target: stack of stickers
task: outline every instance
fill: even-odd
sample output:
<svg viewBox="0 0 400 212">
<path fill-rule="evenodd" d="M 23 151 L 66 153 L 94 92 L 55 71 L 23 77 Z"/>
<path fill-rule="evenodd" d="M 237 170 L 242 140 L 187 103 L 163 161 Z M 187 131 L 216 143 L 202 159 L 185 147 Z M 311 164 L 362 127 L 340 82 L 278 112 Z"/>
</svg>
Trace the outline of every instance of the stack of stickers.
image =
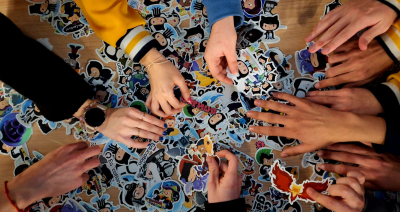
<svg viewBox="0 0 400 212">
<path fill-rule="evenodd" d="M 310 54 L 308 49 L 313 43 L 306 44 L 306 48 L 295 53 L 294 61 L 299 77 L 295 77 L 292 55 L 286 55 L 278 48 L 268 48 L 269 44 L 282 42 L 276 32 L 287 27 L 280 22 L 279 15 L 272 11 L 278 6 L 279 0 L 242 0 L 245 23 L 238 31 L 238 41 L 236 47 L 239 70 L 238 75 L 228 74 L 234 82 L 234 86 L 224 84 L 213 78 L 204 59 L 204 55 L 211 29 L 207 19 L 207 10 L 200 0 L 128 0 L 128 4 L 139 11 L 147 22 L 146 27 L 160 44 L 158 50 L 180 70 L 190 90 L 193 101 L 185 106 L 181 113 L 162 119 L 168 125 L 167 134 L 161 143 L 152 143 L 145 149 L 130 148 L 99 133 L 87 135 L 78 119 L 74 118 L 58 122 L 49 121 L 42 116 L 35 103 L 19 94 L 8 85 L 2 84 L 0 96 L 0 154 L 9 155 L 15 162 L 15 176 L 45 156 L 34 150 L 31 158 L 26 144 L 33 132 L 32 126 L 36 123 L 43 134 L 47 134 L 58 128 L 65 127 L 67 135 L 73 134 L 76 138 L 88 141 L 93 145 L 106 144 L 100 157 L 101 165 L 89 171 L 90 180 L 79 188 L 64 195 L 46 198 L 31 205 L 28 211 L 80 211 L 95 212 L 116 211 L 123 207 L 137 211 L 203 211 L 207 199 L 208 165 L 205 159 L 220 150 L 228 150 L 239 158 L 238 173 L 242 179 L 241 196 L 245 198 L 247 211 L 303 211 L 299 201 L 312 202 L 305 192 L 306 187 L 320 188 L 320 192 L 326 192 L 330 183 L 334 183 L 339 176 L 319 169 L 319 165 L 324 162 L 315 152 L 304 154 L 301 164 L 302 168 L 310 167 L 315 171 L 304 183 L 299 181 L 300 166 L 286 166 L 285 162 L 274 157 L 286 146 L 298 145 L 301 141 L 284 137 L 268 136 L 251 133 L 248 129 L 250 125 L 283 127 L 282 125 L 252 120 L 245 115 L 247 111 L 252 110 L 285 115 L 267 108 L 257 108 L 254 104 L 255 98 L 290 104 L 273 98 L 272 92 L 286 92 L 302 98 L 310 91 L 315 89 L 314 84 L 325 78 L 325 71 L 329 68 L 327 57 L 318 52 Z M 95 92 L 94 98 L 110 108 L 132 107 L 147 113 L 151 113 L 144 104 L 151 90 L 148 76 L 141 64 L 135 63 L 120 49 L 103 42 L 102 46 L 94 51 L 100 58 L 87 61 L 79 61 L 80 52 L 85 46 L 75 43 L 68 44 L 70 51 L 64 60 L 92 86 Z M 71 0 L 44 0 L 43 2 L 31 3 L 28 7 L 29 15 L 40 15 L 40 21 L 47 21 L 54 29 L 56 34 L 65 35 L 71 34 L 76 39 L 93 33 L 78 6 Z M 253 158 L 239 150 L 244 142 L 250 142 L 257 151 Z M 12 136 L 5 131 L 11 122 L 25 133 Z M 336 0 L 326 5 L 324 15 L 341 4 Z M 112 187 L 119 190 L 119 195 L 111 198 L 106 191 Z M 327 211 L 325 207 L 313 203 L 313 211 Z M 83 193 L 92 197 L 90 202 L 84 202 L 79 196 Z M 47 39 L 39 39 L 41 43 L 51 50 L 52 46 Z M 115 71 L 103 65 L 115 64 Z M 134 136 L 135 141 L 142 142 L 147 140 Z M 263 182 L 271 182 L 271 187 L 263 187 Z M 23 144 L 17 147 L 8 145 L 13 142 Z M 180 99 L 180 91 L 176 88 L 175 95 Z M 255 162 L 260 166 L 257 173 Z M 220 158 L 220 163 L 227 162 Z"/>
</svg>

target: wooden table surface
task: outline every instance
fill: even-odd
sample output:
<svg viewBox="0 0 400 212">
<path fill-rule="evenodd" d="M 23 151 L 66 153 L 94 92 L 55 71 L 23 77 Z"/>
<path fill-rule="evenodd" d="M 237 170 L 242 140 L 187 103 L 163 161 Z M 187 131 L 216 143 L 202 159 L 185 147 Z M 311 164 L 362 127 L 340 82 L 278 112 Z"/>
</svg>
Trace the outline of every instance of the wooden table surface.
<svg viewBox="0 0 400 212">
<path fill-rule="evenodd" d="M 0 3 L 0 12 L 4 14 L 9 18 L 27 35 L 35 39 L 42 38 L 48 38 L 53 47 L 53 52 L 62 58 L 68 58 L 67 53 L 71 51 L 67 46 L 68 43 L 77 43 L 83 45 L 85 49 L 78 51 L 81 56 L 78 60 L 81 64 L 81 67 L 85 67 L 88 60 L 93 59 L 100 60 L 94 50 L 102 46 L 102 42 L 95 34 L 75 40 L 70 35 L 64 36 L 54 34 L 54 30 L 47 21 L 41 22 L 39 16 L 30 16 L 28 13 L 28 6 L 31 3 L 20 0 L 2 0 Z M 272 11 L 276 14 L 278 14 L 282 25 L 286 25 L 288 29 L 280 29 L 276 33 L 281 39 L 279 43 L 270 45 L 268 47 L 279 47 L 284 54 L 294 56 L 295 51 L 302 49 L 306 46 L 305 39 L 320 19 L 324 12 L 325 5 L 333 1 L 331 0 L 280 0 L 277 7 Z M 31 138 L 27 144 L 31 154 L 34 149 L 45 155 L 63 145 L 78 141 L 71 135 L 67 136 L 63 127 L 52 132 L 48 135 L 43 135 L 34 123 L 34 132 Z M 7 180 L 13 179 L 14 162 L 9 156 L 0 155 L 0 182 Z M 310 177 L 312 170 L 310 167 L 306 169 L 302 168 L 301 163 L 302 155 L 288 158 L 282 160 L 289 166 L 297 165 L 300 166 L 300 182 Z M 254 157 L 256 150 L 254 143 L 245 143 L 239 150 L 253 157 Z M 110 194 L 114 204 L 118 204 L 118 196 L 119 190 L 115 188 L 111 188 L 105 192 Z M 304 211 L 310 211 L 310 204 L 301 203 Z M 116 72 L 115 63 L 103 64 L 111 68 Z M 271 183 L 264 183 L 263 191 L 267 191 Z M 256 173 L 253 177 L 258 179 L 258 165 L 255 164 Z M 296 71 L 294 58 L 289 60 Z M 279 158 L 279 152 L 274 150 L 275 158 Z M 120 211 L 130 211 L 126 208 L 121 206 Z M 91 197 L 88 198 L 82 195 L 83 200 L 89 201 Z M 7 33 L 7 29 L 3 29 L 1 33 Z M 57 71 L 57 67 L 54 67 L 54 71 Z M 27 67 L 31 64 L 25 64 Z"/>
</svg>

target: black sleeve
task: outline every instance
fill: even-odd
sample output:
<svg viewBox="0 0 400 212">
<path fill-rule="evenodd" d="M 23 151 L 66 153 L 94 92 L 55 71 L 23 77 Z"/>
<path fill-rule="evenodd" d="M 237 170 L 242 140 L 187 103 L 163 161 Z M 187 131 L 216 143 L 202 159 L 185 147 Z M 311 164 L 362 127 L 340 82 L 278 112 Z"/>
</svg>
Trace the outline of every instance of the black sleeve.
<svg viewBox="0 0 400 212">
<path fill-rule="evenodd" d="M 0 13 L 0 20 L 3 30 L 0 34 L 0 39 L 2 40 L 0 57 L 2 64 L 0 74 L 0 80 L 9 85 L 21 94 L 35 102 L 44 117 L 51 121 L 59 121 L 70 118 L 81 106 L 85 101 L 93 96 L 93 90 L 90 85 L 86 83 L 82 77 L 77 73 L 64 61 L 41 44 L 23 34 L 7 17 Z"/>
<path fill-rule="evenodd" d="M 400 129 L 400 122 L 398 121 L 400 117 L 400 104 L 394 92 L 388 85 L 384 83 L 379 85 L 373 89 L 371 91 L 377 99 L 381 105 L 384 111 L 384 114 L 379 114 L 379 116 L 385 119 L 386 125 L 386 134 L 385 141 L 383 145 L 373 144 L 372 145 L 374 149 L 377 153 L 390 153 L 396 155 L 400 155 L 400 131 L 397 129 Z"/>
<path fill-rule="evenodd" d="M 245 212 L 246 210 L 245 200 L 244 198 L 240 198 L 240 199 L 233 200 L 225 202 L 215 203 L 205 203 L 205 206 L 206 212 L 217 212 L 226 211 Z"/>
<path fill-rule="evenodd" d="M 375 197 L 371 191 L 366 191 L 365 194 L 365 205 L 363 211 L 364 212 L 400 212 L 400 207 L 398 203 L 390 202 L 386 202 L 379 199 Z"/>
</svg>

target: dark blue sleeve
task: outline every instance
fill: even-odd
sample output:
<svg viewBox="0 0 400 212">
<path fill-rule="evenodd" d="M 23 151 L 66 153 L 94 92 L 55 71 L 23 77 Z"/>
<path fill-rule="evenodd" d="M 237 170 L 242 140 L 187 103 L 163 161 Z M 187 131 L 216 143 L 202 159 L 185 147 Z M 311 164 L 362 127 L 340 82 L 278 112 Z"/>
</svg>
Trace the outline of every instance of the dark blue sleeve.
<svg viewBox="0 0 400 212">
<path fill-rule="evenodd" d="M 236 28 L 240 27 L 243 23 L 244 19 L 243 14 L 243 12 L 240 0 L 203 0 L 203 4 L 204 4 L 207 10 L 207 11 L 209 22 L 211 26 L 216 22 L 226 17 L 233 16 L 234 16 L 235 28 Z"/>
</svg>

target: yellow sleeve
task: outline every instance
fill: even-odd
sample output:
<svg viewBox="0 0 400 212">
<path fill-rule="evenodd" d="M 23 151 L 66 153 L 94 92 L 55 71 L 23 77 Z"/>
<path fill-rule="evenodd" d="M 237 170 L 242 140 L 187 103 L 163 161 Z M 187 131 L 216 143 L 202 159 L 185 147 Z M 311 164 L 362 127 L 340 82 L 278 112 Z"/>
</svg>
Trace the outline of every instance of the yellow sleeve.
<svg viewBox="0 0 400 212">
<path fill-rule="evenodd" d="M 385 50 L 395 63 L 399 61 L 400 61 L 400 19 L 397 19 L 389 29 L 387 32 L 377 37 L 377 39 Z"/>
<path fill-rule="evenodd" d="M 80 7 L 88 22 L 95 33 L 103 40 L 112 46 L 119 47 L 125 51 L 133 61 L 137 62 L 152 48 L 156 46 L 157 42 L 144 27 L 145 21 L 139 13 L 138 11 L 129 6 L 126 0 L 75 0 L 76 4 Z"/>
<path fill-rule="evenodd" d="M 399 91 L 400 91 L 400 72 L 398 72 L 398 73 L 390 75 L 387 80 L 387 82 L 392 84 L 396 86 Z"/>
</svg>

